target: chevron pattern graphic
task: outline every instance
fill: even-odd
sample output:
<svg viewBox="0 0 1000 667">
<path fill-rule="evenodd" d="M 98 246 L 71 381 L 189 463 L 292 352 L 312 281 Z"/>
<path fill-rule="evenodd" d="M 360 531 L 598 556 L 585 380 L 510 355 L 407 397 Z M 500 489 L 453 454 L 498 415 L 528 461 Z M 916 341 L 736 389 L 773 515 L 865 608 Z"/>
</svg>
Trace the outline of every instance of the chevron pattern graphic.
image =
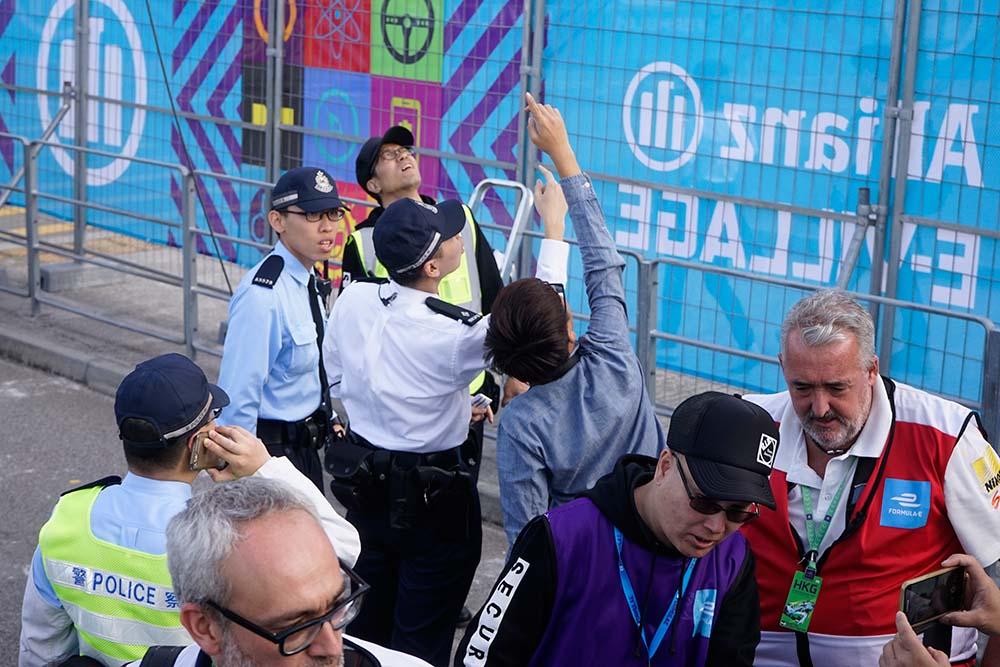
<svg viewBox="0 0 1000 667">
<path fill-rule="evenodd" d="M 170 73 L 179 111 L 221 118 L 239 117 L 241 94 L 238 84 L 242 69 L 243 24 L 246 6 L 223 4 L 216 0 L 201 2 L 173 0 L 171 23 L 183 31 L 171 55 Z M 186 118 L 183 122 L 184 142 L 172 126 L 170 144 L 181 163 L 223 174 L 241 173 L 241 131 L 221 123 L 210 123 Z M 198 177 L 198 186 L 202 193 L 205 220 L 199 221 L 217 233 L 248 237 L 246 207 L 250 196 L 228 181 Z M 237 261 L 237 246 L 227 241 L 220 241 L 220 250 L 227 260 Z M 181 187 L 176 177 L 171 178 L 171 195 L 180 210 Z M 199 238 L 199 252 L 208 253 L 210 248 Z"/>
<path fill-rule="evenodd" d="M 442 150 L 508 162 L 516 161 L 517 123 L 523 23 L 523 3 L 519 0 L 458 0 L 446 5 L 447 22 L 444 31 L 444 66 L 442 112 Z M 442 196 L 468 196 L 476 183 L 490 176 L 514 177 L 514 171 L 488 173 L 486 168 L 477 164 L 446 161 L 439 180 Z M 509 209 L 495 194 L 490 194 L 484 202 L 495 223 L 507 226 L 512 222 Z"/>
</svg>

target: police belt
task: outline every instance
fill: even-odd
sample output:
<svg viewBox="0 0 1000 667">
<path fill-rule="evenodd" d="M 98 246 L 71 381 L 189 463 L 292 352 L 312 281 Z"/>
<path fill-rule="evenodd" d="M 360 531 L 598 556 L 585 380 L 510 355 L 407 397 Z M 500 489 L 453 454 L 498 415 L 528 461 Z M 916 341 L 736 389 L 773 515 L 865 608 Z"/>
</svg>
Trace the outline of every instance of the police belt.
<svg viewBox="0 0 1000 667">
<path fill-rule="evenodd" d="M 292 422 L 260 418 L 257 422 L 256 435 L 267 445 L 279 445 L 312 449 L 319 449 L 323 447 L 329 431 L 327 415 L 321 407 L 303 420 Z"/>
<path fill-rule="evenodd" d="M 351 432 L 348 437 L 351 444 L 371 451 L 370 464 L 371 472 L 378 476 L 384 475 L 387 477 L 392 466 L 405 469 L 418 468 L 435 468 L 447 471 L 463 470 L 477 466 L 477 461 L 470 448 L 469 440 L 455 447 L 437 452 L 424 453 L 390 450 L 373 445 L 364 438 L 355 432 Z"/>
<path fill-rule="evenodd" d="M 468 513 L 468 500 L 475 491 L 475 483 L 472 471 L 479 463 L 473 452 L 477 445 L 471 436 L 463 444 L 440 452 L 422 453 L 389 450 L 375 446 L 356 433 L 351 433 L 346 440 L 331 443 L 327 449 L 325 465 L 332 476 L 330 487 L 335 497 L 350 511 L 381 514 L 387 512 L 390 529 L 408 530 L 417 527 L 432 506 L 435 518 L 453 531 L 439 535 L 444 539 L 466 539 L 469 529 L 465 517 Z M 457 513 L 458 520 L 448 521 L 443 518 L 448 513 Z"/>
</svg>

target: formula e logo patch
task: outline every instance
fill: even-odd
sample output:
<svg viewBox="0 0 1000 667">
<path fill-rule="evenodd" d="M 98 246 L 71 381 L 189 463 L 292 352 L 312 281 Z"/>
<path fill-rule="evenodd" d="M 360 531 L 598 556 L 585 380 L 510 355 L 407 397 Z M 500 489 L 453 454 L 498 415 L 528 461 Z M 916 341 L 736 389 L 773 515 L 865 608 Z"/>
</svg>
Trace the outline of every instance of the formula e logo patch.
<svg viewBox="0 0 1000 667">
<path fill-rule="evenodd" d="M 931 490 L 930 483 L 926 481 L 916 481 L 887 478 L 884 486 L 880 524 L 885 527 L 908 529 L 916 529 L 925 526 L 929 516 Z"/>
<path fill-rule="evenodd" d="M 713 624 L 716 605 L 717 593 L 717 589 L 701 589 L 696 591 L 693 606 L 693 627 L 692 636 L 701 636 L 705 638 L 711 638 L 711 633 Z"/>
</svg>

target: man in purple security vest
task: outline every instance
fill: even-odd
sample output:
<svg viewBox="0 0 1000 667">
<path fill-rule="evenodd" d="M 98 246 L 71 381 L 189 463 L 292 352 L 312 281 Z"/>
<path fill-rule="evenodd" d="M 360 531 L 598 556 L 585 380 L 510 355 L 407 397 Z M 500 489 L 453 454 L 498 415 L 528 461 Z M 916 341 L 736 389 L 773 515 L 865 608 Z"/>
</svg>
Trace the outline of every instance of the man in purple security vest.
<svg viewBox="0 0 1000 667">
<path fill-rule="evenodd" d="M 752 555 L 738 528 L 758 515 L 758 504 L 775 507 L 768 479 L 778 444 L 778 430 L 765 410 L 736 396 L 709 391 L 681 402 L 671 419 L 666 449 L 656 458 L 631 454 L 620 459 L 614 470 L 581 497 L 533 520 L 524 528 L 513 547 L 506 566 L 487 601 L 469 625 L 456 655 L 455 665 L 543 665 L 547 666 L 612 665 L 752 666 L 759 637 L 759 602 Z"/>
</svg>

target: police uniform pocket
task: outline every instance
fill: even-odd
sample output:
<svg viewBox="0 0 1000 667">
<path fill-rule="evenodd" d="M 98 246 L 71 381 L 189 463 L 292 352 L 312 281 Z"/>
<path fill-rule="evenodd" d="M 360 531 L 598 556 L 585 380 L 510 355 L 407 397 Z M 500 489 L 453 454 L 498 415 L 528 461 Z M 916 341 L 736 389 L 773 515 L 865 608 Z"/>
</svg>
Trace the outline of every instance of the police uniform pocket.
<svg viewBox="0 0 1000 667">
<path fill-rule="evenodd" d="M 287 375 L 294 376 L 307 373 L 318 367 L 319 355 L 315 325 L 310 321 L 297 324 L 291 329 L 290 334 L 292 341 L 292 347 Z"/>
</svg>

